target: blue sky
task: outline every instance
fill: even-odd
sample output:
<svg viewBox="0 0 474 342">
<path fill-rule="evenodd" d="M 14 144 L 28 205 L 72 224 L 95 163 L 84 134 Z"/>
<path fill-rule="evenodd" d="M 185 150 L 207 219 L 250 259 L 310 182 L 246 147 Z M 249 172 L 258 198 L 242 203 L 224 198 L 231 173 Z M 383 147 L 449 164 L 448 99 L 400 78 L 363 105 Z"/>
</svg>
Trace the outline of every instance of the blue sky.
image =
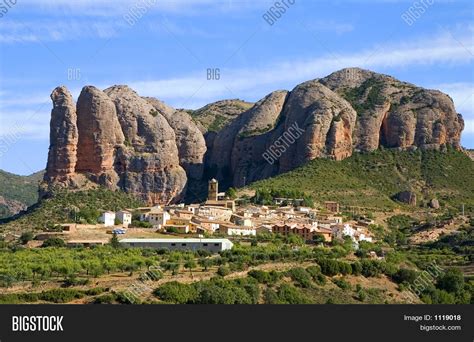
<svg viewBox="0 0 474 342">
<path fill-rule="evenodd" d="M 67 85 L 76 99 L 83 85 L 93 85 L 103 88 L 116 84 L 128 84 L 144 96 L 155 96 L 178 108 L 196 108 L 218 99 L 233 98 L 256 101 L 275 89 L 291 89 L 300 82 L 321 77 L 345 67 L 357 66 L 392 75 L 402 80 L 426 87 L 443 90 L 453 98 L 458 112 L 463 114 L 466 124 L 462 140 L 464 146 L 474 148 L 474 41 L 473 2 L 432 0 L 412 1 L 381 0 L 327 1 L 295 0 L 280 1 L 287 11 L 271 26 L 262 17 L 275 1 L 219 0 L 107 0 L 19 0 L 5 12 L 1 5 L 11 0 L 0 0 L 0 169 L 20 174 L 29 174 L 45 167 L 49 142 L 50 94 L 57 85 Z M 206 80 L 207 68 L 220 68 L 220 80 Z M 408 24 L 403 17 L 417 3 L 417 18 Z"/>
</svg>

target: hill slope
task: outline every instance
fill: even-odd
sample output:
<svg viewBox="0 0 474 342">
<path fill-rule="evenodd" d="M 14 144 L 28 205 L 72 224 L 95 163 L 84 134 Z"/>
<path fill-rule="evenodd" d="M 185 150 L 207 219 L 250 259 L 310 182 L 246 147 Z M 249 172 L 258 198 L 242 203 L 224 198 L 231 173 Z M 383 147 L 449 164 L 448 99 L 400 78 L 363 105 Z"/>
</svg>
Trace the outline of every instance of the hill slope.
<svg viewBox="0 0 474 342">
<path fill-rule="evenodd" d="M 15 214 L 38 201 L 38 183 L 43 179 L 43 171 L 38 172 L 28 176 L 21 176 L 13 174 L 0 170 L 0 218 L 8 217 Z"/>
<path fill-rule="evenodd" d="M 96 223 L 96 219 L 100 216 L 101 212 L 110 210 L 115 211 L 127 208 L 135 208 L 145 204 L 132 196 L 121 191 L 112 191 L 100 188 L 84 191 L 75 191 L 59 190 L 50 198 L 44 199 L 37 204 L 29 208 L 27 212 L 17 217 L 0 221 L 0 232 L 13 232 L 17 233 L 26 230 L 42 230 L 53 227 L 56 224 L 74 222 L 74 218 L 79 223 Z"/>
<path fill-rule="evenodd" d="M 316 201 L 335 200 L 344 205 L 384 208 L 393 208 L 399 204 L 392 199 L 398 192 L 408 190 L 413 191 L 418 194 L 419 204 L 424 205 L 432 198 L 440 199 L 441 204 L 459 208 L 461 204 L 466 204 L 466 210 L 474 211 L 474 162 L 462 152 L 450 149 L 446 152 L 430 151 L 405 151 L 401 152 L 392 150 L 376 151 L 369 153 L 357 153 L 342 161 L 335 161 L 324 159 L 316 159 L 299 168 L 287 173 L 271 178 L 253 183 L 250 188 L 257 189 L 283 189 L 303 191 L 313 196 Z"/>
</svg>

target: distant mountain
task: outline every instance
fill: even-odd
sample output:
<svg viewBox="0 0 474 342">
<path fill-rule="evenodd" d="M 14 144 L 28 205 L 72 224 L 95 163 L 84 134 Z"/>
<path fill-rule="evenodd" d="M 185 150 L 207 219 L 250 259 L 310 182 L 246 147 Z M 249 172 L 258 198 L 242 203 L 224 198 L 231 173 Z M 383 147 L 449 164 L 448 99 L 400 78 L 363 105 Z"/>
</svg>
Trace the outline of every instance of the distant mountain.
<svg viewBox="0 0 474 342">
<path fill-rule="evenodd" d="M 220 181 L 223 189 L 231 186 L 240 187 L 256 181 L 287 172 L 318 158 L 334 159 L 340 161 L 350 157 L 356 152 L 369 152 L 384 148 L 403 150 L 445 150 L 450 147 L 461 151 L 460 139 L 464 124 L 462 116 L 456 112 L 452 99 L 441 91 L 425 89 L 389 76 L 357 68 L 348 68 L 336 72 L 324 78 L 303 82 L 290 91 L 282 90 L 274 91 L 255 104 L 237 100 L 226 100 L 210 104 L 196 111 L 187 111 L 173 108 L 156 99 L 142 97 L 127 86 L 114 86 L 104 90 L 89 86 L 84 87 L 76 103 L 65 86 L 56 88 L 51 96 L 53 102 L 48 163 L 42 190 L 45 195 L 57 186 L 78 189 L 102 186 L 112 190 L 119 189 L 134 195 L 150 204 L 182 201 L 197 181 L 203 183 L 214 177 Z"/>
<path fill-rule="evenodd" d="M 0 218 L 5 218 L 13 215 L 25 209 L 29 206 L 37 202 L 38 198 L 38 186 L 44 175 L 44 171 L 41 171 L 28 176 L 20 176 L 0 170 Z"/>
</svg>

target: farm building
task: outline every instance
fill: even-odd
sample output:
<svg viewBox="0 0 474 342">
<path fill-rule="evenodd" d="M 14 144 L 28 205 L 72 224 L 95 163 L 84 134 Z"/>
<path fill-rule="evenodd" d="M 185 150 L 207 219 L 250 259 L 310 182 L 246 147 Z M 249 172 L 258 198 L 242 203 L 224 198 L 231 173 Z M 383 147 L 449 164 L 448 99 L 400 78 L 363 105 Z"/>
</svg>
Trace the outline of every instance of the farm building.
<svg viewBox="0 0 474 342">
<path fill-rule="evenodd" d="M 233 248 L 233 243 L 227 239 L 209 239 L 189 238 L 157 239 L 151 238 L 149 239 L 124 239 L 120 240 L 121 244 L 128 247 L 151 248 L 159 249 L 180 250 L 190 250 L 194 251 L 199 250 L 207 250 L 210 252 L 215 253 Z"/>
</svg>

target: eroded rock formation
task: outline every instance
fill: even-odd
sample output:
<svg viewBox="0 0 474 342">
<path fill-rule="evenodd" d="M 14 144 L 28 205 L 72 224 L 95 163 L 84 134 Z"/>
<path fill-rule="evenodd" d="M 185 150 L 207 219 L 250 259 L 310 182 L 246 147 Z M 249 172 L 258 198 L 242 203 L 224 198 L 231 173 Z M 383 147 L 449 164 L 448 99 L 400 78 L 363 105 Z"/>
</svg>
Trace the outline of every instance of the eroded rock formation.
<svg viewBox="0 0 474 342">
<path fill-rule="evenodd" d="M 150 203 L 159 203 L 182 200 L 189 180 L 204 182 L 213 177 L 218 178 L 224 186 L 240 186 L 290 170 L 313 159 L 322 157 L 339 160 L 349 157 L 355 151 L 372 151 L 380 147 L 404 149 L 440 149 L 447 145 L 460 149 L 460 136 L 464 126 L 461 115 L 457 114 L 451 97 L 436 90 L 428 90 L 397 80 L 392 77 L 357 68 L 339 70 L 325 78 L 308 81 L 296 86 L 292 91 L 275 91 L 253 105 L 239 100 L 220 101 L 195 111 L 177 110 L 154 98 L 143 98 L 127 86 L 113 86 L 103 91 L 91 86 L 84 87 L 76 105 L 65 87 L 58 87 L 52 92 L 53 107 L 51 119 L 50 149 L 45 180 L 48 185 L 56 185 L 81 187 L 81 177 L 112 189 L 121 189 L 134 194 Z"/>
</svg>

